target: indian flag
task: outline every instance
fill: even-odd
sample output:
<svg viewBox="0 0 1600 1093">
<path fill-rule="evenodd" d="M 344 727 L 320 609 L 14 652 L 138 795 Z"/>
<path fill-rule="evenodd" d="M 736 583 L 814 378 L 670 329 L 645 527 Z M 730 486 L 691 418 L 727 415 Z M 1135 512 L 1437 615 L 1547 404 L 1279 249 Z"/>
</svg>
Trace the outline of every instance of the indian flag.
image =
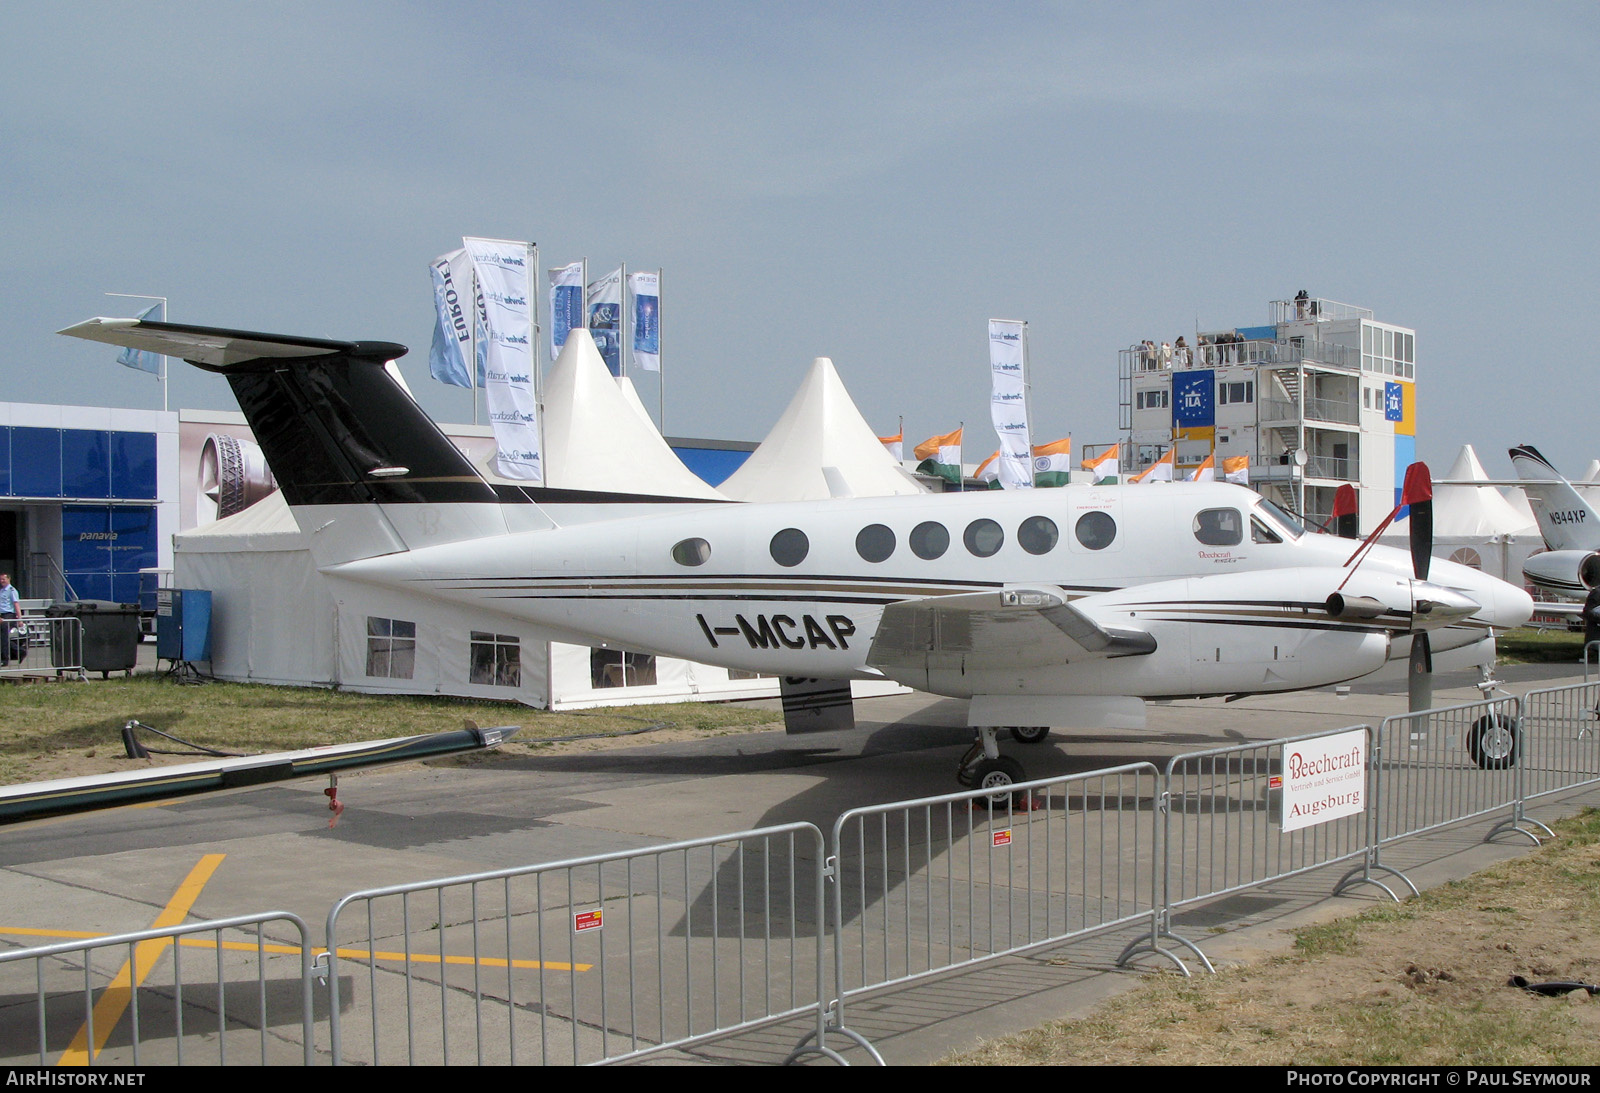
<svg viewBox="0 0 1600 1093">
<path fill-rule="evenodd" d="M 1225 458 L 1223 462 L 1224 477 L 1226 481 L 1241 485 L 1249 485 L 1249 456 L 1238 456 Z"/>
<path fill-rule="evenodd" d="M 1169 482 L 1173 480 L 1175 460 L 1175 448 L 1168 448 L 1161 458 L 1144 471 L 1132 477 L 1129 483 L 1140 484 L 1152 482 Z"/>
<path fill-rule="evenodd" d="M 962 478 L 961 446 L 963 429 L 959 428 L 951 433 L 931 437 L 915 447 L 914 454 L 920 462 L 916 469 L 920 473 L 931 475 L 959 484 Z"/>
<path fill-rule="evenodd" d="M 981 463 L 974 472 L 974 479 L 985 483 L 991 488 L 997 489 L 1002 487 L 999 481 L 999 454 L 998 450 Z"/>
<path fill-rule="evenodd" d="M 1100 455 L 1091 459 L 1086 459 L 1081 463 L 1081 467 L 1094 473 L 1094 480 L 1097 484 L 1116 481 L 1120 472 L 1119 460 L 1120 443 Z"/>
<path fill-rule="evenodd" d="M 1212 453 L 1192 472 L 1187 477 L 1187 481 L 1196 482 L 1210 482 L 1215 480 L 1215 470 L 1214 453 Z"/>
<path fill-rule="evenodd" d="M 877 438 L 892 458 L 898 463 L 903 461 L 903 431 L 892 436 L 881 436 Z"/>
<path fill-rule="evenodd" d="M 1071 437 L 1032 447 L 1034 482 L 1035 486 L 1041 488 L 1066 486 L 1070 479 Z"/>
</svg>

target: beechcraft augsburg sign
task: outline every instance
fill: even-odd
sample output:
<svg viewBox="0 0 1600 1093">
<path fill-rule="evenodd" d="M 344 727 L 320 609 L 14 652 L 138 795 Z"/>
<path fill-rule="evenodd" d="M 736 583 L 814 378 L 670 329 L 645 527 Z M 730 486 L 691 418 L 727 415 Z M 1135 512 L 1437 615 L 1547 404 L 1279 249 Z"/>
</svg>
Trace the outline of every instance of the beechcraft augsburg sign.
<svg viewBox="0 0 1600 1093">
<path fill-rule="evenodd" d="M 1296 743 L 1286 747 L 1283 764 L 1283 808 L 1282 831 L 1290 831 L 1365 811 L 1366 730 L 1354 730 Z"/>
</svg>

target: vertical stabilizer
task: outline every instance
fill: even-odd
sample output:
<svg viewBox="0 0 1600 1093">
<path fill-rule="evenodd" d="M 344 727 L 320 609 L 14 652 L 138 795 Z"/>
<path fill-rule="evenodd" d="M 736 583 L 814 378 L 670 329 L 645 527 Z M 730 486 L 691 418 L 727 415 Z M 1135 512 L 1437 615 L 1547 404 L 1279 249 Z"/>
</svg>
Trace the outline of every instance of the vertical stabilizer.
<svg viewBox="0 0 1600 1093">
<path fill-rule="evenodd" d="M 1600 550 L 1600 515 L 1549 462 L 1530 444 L 1509 449 L 1514 470 L 1523 481 L 1522 488 L 1528 497 L 1539 528 L 1550 550 Z"/>
</svg>

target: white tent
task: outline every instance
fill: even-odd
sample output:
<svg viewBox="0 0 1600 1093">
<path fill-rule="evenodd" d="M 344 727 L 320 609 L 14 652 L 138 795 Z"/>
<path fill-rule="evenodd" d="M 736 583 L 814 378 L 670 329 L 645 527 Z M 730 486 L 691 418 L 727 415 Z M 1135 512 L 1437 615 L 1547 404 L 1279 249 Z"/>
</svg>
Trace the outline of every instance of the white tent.
<svg viewBox="0 0 1600 1093">
<path fill-rule="evenodd" d="M 1526 557 L 1543 547 L 1543 541 L 1530 512 L 1524 512 L 1494 485 L 1437 485 L 1434 489 L 1434 555 L 1474 566 L 1514 584 L 1522 585 L 1521 566 Z M 1443 480 L 1459 482 L 1487 482 L 1489 478 L 1471 445 L 1463 445 L 1448 473 L 1437 477 Z M 1402 545 L 1410 531 L 1401 523 L 1382 537 L 1388 545 Z M 1512 492 L 1520 499 L 1520 489 Z"/>
<path fill-rule="evenodd" d="M 891 457 L 861 415 L 828 358 L 817 358 L 788 407 L 758 448 L 741 467 L 720 486 L 723 495 L 741 501 L 780 501 L 922 493 L 927 491 Z"/>
<path fill-rule="evenodd" d="M 635 394 L 631 401 L 605 366 L 587 330 L 574 328 L 545 378 L 543 392 L 545 486 L 563 489 L 608 491 L 721 500 L 724 496 L 685 467 L 649 420 Z"/>
</svg>

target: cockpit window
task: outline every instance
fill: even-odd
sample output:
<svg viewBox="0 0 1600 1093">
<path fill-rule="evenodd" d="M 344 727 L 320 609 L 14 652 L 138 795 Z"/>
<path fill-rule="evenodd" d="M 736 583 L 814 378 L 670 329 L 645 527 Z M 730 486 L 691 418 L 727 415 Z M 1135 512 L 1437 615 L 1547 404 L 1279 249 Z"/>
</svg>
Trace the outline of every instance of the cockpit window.
<svg viewBox="0 0 1600 1093">
<path fill-rule="evenodd" d="M 1088 512 L 1079 518 L 1074 527 L 1074 534 L 1081 545 L 1090 550 L 1100 550 L 1110 545 L 1115 538 L 1117 531 L 1115 519 L 1107 512 L 1097 510 Z"/>
<path fill-rule="evenodd" d="M 1253 515 L 1251 520 L 1252 530 L 1252 541 L 1256 543 L 1282 543 L 1282 537 L 1276 532 L 1258 515 Z"/>
<path fill-rule="evenodd" d="M 1230 507 L 1201 510 L 1195 517 L 1193 523 L 1193 534 L 1200 543 L 1210 546 L 1229 546 L 1239 544 L 1243 536 L 1243 518 L 1239 510 Z"/>
<path fill-rule="evenodd" d="M 1268 523 L 1276 526 L 1289 536 L 1290 540 L 1296 540 L 1304 534 L 1304 528 L 1296 519 L 1270 500 L 1263 498 L 1258 502 L 1258 510 L 1268 516 Z"/>
</svg>

